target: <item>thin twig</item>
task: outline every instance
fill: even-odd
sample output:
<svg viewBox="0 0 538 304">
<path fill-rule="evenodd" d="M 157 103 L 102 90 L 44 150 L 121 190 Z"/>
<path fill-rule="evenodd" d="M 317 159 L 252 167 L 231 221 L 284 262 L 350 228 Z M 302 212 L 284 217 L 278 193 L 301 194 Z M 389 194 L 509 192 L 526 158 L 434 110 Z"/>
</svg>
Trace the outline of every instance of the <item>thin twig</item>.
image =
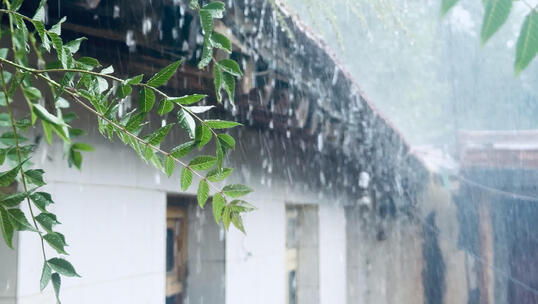
<svg viewBox="0 0 538 304">
<path fill-rule="evenodd" d="M 35 227 L 40 237 L 41 244 L 44 261 L 47 261 L 44 244 L 43 236 L 39 229 L 38 225 L 35 218 L 32 205 L 30 201 L 24 170 L 22 164 L 22 159 L 15 120 L 14 119 L 9 100 L 4 74 L 4 70 L 2 65 L 0 63 L 0 76 L 2 84 L 3 91 L 5 96 L 5 100 L 8 113 L 12 127 L 14 135 L 14 139 L 20 171 L 21 179 L 27 202 L 30 213 Z"/>
<path fill-rule="evenodd" d="M 149 146 L 154 150 L 171 158 L 178 163 L 209 184 L 209 186 L 219 193 L 224 194 L 219 188 L 215 186 L 206 178 L 193 169 L 187 164 L 180 160 L 172 156 L 170 152 L 167 152 L 154 145 L 150 144 L 149 141 L 145 141 L 122 126 L 111 120 L 106 117 L 80 99 L 80 97 L 85 98 L 79 95 L 73 87 L 71 90 L 64 91 L 71 96 L 75 101 L 83 106 L 83 107 L 107 122 L 111 124 L 116 128 L 121 130 L 128 135 L 140 143 Z M 51 84 L 61 89 L 62 85 L 46 76 L 43 75 L 51 70 L 39 70 L 22 66 L 11 61 L 0 57 L 0 62 L 4 62 L 18 68 L 34 74 Z M 111 77 L 111 79 L 117 78 L 121 81 L 124 81 L 111 75 L 105 75 Z M 94 74 L 103 75 L 96 72 L 92 72 L 89 74 Z M 89 71 L 80 70 L 87 73 Z M 157 91 L 161 92 L 157 89 L 151 87 Z M 167 96 L 164 92 L 162 96 Z M 79 70 L 72 70 L 75 72 Z M 56 71 L 54 68 L 52 71 Z"/>
<path fill-rule="evenodd" d="M 116 81 L 121 83 L 125 80 L 115 76 L 107 74 L 103 74 L 98 72 L 79 69 L 35 69 L 22 66 L 10 61 L 6 59 L 0 58 L 0 60 L 8 64 L 11 64 L 18 68 L 23 69 L 29 72 L 36 74 L 41 74 L 69 72 L 80 73 L 92 75 Z M 209 128 L 216 139 L 218 135 L 213 128 L 209 127 L 205 121 L 193 112 L 187 107 L 181 104 L 176 103 L 181 109 L 187 112 L 202 124 Z M 145 83 L 140 83 L 132 85 L 150 89 L 152 90 L 166 99 L 171 99 L 174 97 L 171 97 L 162 91 Z"/>
</svg>

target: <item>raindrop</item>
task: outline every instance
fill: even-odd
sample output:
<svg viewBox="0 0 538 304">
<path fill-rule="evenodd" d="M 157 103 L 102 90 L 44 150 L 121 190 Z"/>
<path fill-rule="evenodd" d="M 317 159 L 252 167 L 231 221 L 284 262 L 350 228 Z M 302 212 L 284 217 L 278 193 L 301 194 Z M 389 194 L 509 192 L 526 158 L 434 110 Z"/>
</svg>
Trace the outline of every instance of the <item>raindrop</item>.
<svg viewBox="0 0 538 304">
<path fill-rule="evenodd" d="M 317 145 L 318 151 L 322 151 L 323 149 L 323 134 L 321 133 L 319 133 L 317 137 Z"/>
<path fill-rule="evenodd" d="M 147 35 L 151 30 L 152 29 L 152 25 L 151 18 L 147 17 L 146 16 L 143 20 L 142 25 L 142 31 L 143 35 Z"/>
<path fill-rule="evenodd" d="M 128 46 L 130 52 L 134 52 L 136 49 L 136 42 L 134 39 L 134 33 L 132 30 L 128 30 L 126 34 L 126 41 L 125 41 L 127 46 Z"/>
<path fill-rule="evenodd" d="M 119 18 L 120 16 L 120 7 L 118 5 L 114 5 L 113 12 L 113 19 Z"/>
</svg>

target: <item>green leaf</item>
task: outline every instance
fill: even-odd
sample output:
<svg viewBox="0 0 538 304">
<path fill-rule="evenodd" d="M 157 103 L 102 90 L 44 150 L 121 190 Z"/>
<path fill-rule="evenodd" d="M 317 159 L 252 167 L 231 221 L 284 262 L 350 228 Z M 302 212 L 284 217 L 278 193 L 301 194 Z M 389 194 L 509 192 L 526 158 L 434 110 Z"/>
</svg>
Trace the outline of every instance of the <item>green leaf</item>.
<svg viewBox="0 0 538 304">
<path fill-rule="evenodd" d="M 114 71 L 114 69 L 112 65 L 111 65 L 107 67 L 103 69 L 102 69 L 100 73 L 105 75 L 112 74 Z"/>
<path fill-rule="evenodd" d="M 233 200 L 230 204 L 231 207 L 233 211 L 238 212 L 248 212 L 252 211 L 256 209 L 253 205 L 245 201 L 241 200 Z"/>
<path fill-rule="evenodd" d="M 9 114 L 5 113 L 0 113 L 0 127 L 11 127 L 11 120 Z"/>
<path fill-rule="evenodd" d="M 82 159 L 82 154 L 71 147 L 69 150 L 68 157 L 68 164 L 70 168 L 73 165 L 79 169 L 81 169 Z"/>
<path fill-rule="evenodd" d="M 508 17 L 512 6 L 512 0 L 488 0 L 485 8 L 485 12 L 482 27 L 481 34 L 482 44 L 485 44 L 490 37 L 504 24 Z"/>
<path fill-rule="evenodd" d="M 17 11 L 20 7 L 23 1 L 24 0 L 13 0 L 10 6 L 10 9 L 14 11 Z"/>
<path fill-rule="evenodd" d="M 116 93 L 119 99 L 123 99 L 130 95 L 132 93 L 132 89 L 131 85 L 127 84 L 120 84 L 117 89 Z"/>
<path fill-rule="evenodd" d="M 0 173 L 0 187 L 6 187 L 10 185 L 15 179 L 18 174 L 21 164 L 18 165 L 14 167 L 10 170 L 3 172 Z"/>
<path fill-rule="evenodd" d="M 167 83 L 170 78 L 174 75 L 177 69 L 182 62 L 182 60 L 178 60 L 164 68 L 152 77 L 147 83 L 147 85 L 154 87 L 159 87 Z"/>
<path fill-rule="evenodd" d="M 201 114 L 206 112 L 212 109 L 213 108 L 215 108 L 216 107 L 212 105 L 210 106 L 187 106 L 184 108 L 190 112 L 197 114 Z"/>
<path fill-rule="evenodd" d="M 33 102 L 37 102 L 38 100 L 42 98 L 42 96 L 40 90 L 34 87 L 28 86 L 23 86 L 22 89 L 24 96 Z"/>
<path fill-rule="evenodd" d="M 230 228 L 229 227 L 231 220 L 231 211 L 232 211 L 228 204 L 225 206 L 224 207 L 222 213 L 222 221 L 226 231 Z"/>
<path fill-rule="evenodd" d="M 245 234 L 246 234 L 246 231 L 245 231 L 241 216 L 236 212 L 231 212 L 231 221 L 236 228 Z"/>
<path fill-rule="evenodd" d="M 186 130 L 190 138 L 194 138 L 196 125 L 193 117 L 188 113 L 182 109 L 180 109 L 177 114 L 178 123 Z"/>
<path fill-rule="evenodd" d="M 53 33 L 57 35 L 61 35 L 61 27 L 62 23 L 63 23 L 68 19 L 64 16 L 55 24 L 49 29 L 49 32 Z"/>
<path fill-rule="evenodd" d="M 189 187 L 191 185 L 193 176 L 192 171 L 187 168 L 183 168 L 182 171 L 181 178 L 180 183 L 181 181 L 181 187 L 182 191 L 186 191 Z"/>
<path fill-rule="evenodd" d="M 20 209 L 14 208 L 12 208 L 7 210 L 8 213 L 11 219 L 12 225 L 13 225 L 15 230 L 22 231 L 32 231 L 37 232 L 37 231 L 29 222 L 25 216 L 25 215 Z"/>
<path fill-rule="evenodd" d="M 62 40 L 59 35 L 56 34 L 51 32 L 47 32 L 51 40 L 53 46 L 57 53 L 57 57 L 63 68 L 67 68 L 66 63 L 66 59 L 64 55 L 63 54 L 63 44 Z"/>
<path fill-rule="evenodd" d="M 207 180 L 211 181 L 212 182 L 218 182 L 222 181 L 228 177 L 233 171 L 233 168 L 218 168 L 209 172 L 206 176 Z"/>
<path fill-rule="evenodd" d="M 534 58 L 538 52 L 538 13 L 535 8 L 526 17 L 521 29 L 518 39 L 516 48 L 515 71 L 516 75 L 526 68 Z"/>
<path fill-rule="evenodd" d="M 13 249 L 12 239 L 13 240 L 14 229 L 9 218 L 9 216 L 6 210 L 1 206 L 0 207 L 0 229 L 1 227 L 3 237 L 8 247 L 9 247 Z"/>
<path fill-rule="evenodd" d="M 214 26 L 212 12 L 208 10 L 201 9 L 199 12 L 202 29 L 205 36 L 210 36 L 213 31 Z"/>
<path fill-rule="evenodd" d="M 76 150 L 83 151 L 91 152 L 95 150 L 91 145 L 85 143 L 79 142 L 72 144 L 72 148 Z"/>
<path fill-rule="evenodd" d="M 65 122 L 59 118 L 55 116 L 50 113 L 42 106 L 38 104 L 33 104 L 32 107 L 33 111 L 36 115 L 36 116 L 49 123 L 54 125 L 61 126 L 66 126 Z"/>
<path fill-rule="evenodd" d="M 44 6 L 46 2 L 46 0 L 41 0 L 36 11 L 36 12 L 32 18 L 34 20 L 44 22 L 45 16 L 45 11 Z"/>
<path fill-rule="evenodd" d="M 126 79 L 125 82 L 126 84 L 135 85 L 139 84 L 142 80 L 144 75 L 142 74 L 135 76 L 131 78 Z"/>
<path fill-rule="evenodd" d="M 75 54 L 79 50 L 81 42 L 88 39 L 85 37 L 81 37 L 74 40 L 67 42 L 64 46 L 73 54 Z"/>
<path fill-rule="evenodd" d="M 217 100 L 220 104 L 222 102 L 221 89 L 223 84 L 222 73 L 218 65 L 214 65 L 214 80 L 215 92 Z"/>
<path fill-rule="evenodd" d="M 0 205 L 2 205 L 6 207 L 14 207 L 20 204 L 27 196 L 28 195 L 24 192 L 20 192 L 12 194 L 11 194 L 2 198 L 0 201 Z"/>
<path fill-rule="evenodd" d="M 35 20 L 34 19 L 33 24 L 41 40 L 43 48 L 48 52 L 50 52 L 50 41 L 48 37 L 45 33 L 45 28 L 44 24 L 40 21 Z"/>
<path fill-rule="evenodd" d="M 125 129 L 130 132 L 135 132 L 135 130 L 139 129 L 142 127 L 142 123 L 144 120 L 146 116 L 146 113 L 144 112 L 140 112 L 136 114 L 129 119 L 125 126 Z"/>
<path fill-rule="evenodd" d="M 225 10 L 225 5 L 223 2 L 219 1 L 214 1 L 204 5 L 202 9 L 208 11 L 214 19 L 215 18 L 221 18 L 223 17 L 223 13 Z"/>
<path fill-rule="evenodd" d="M 195 158 L 189 163 L 189 167 L 190 167 L 194 170 L 200 171 L 201 170 L 207 170 L 214 166 L 216 162 L 216 158 L 212 156 L 200 156 Z"/>
<path fill-rule="evenodd" d="M 0 165 L 1 165 L 5 162 L 7 151 L 7 149 L 0 149 Z"/>
<path fill-rule="evenodd" d="M 231 136 L 227 134 L 219 134 L 218 137 L 218 139 L 224 147 L 229 148 L 227 149 L 235 150 L 235 139 Z"/>
<path fill-rule="evenodd" d="M 222 49 L 229 53 L 233 52 L 232 51 L 232 48 L 230 40 L 225 36 L 217 32 L 213 32 L 211 36 L 210 40 L 213 46 L 214 47 Z"/>
<path fill-rule="evenodd" d="M 186 95 L 181 97 L 168 99 L 171 101 L 182 105 L 189 105 L 197 102 L 201 100 L 206 97 L 207 97 L 207 95 L 201 94 L 194 94 L 192 95 Z"/>
<path fill-rule="evenodd" d="M 52 258 L 47 261 L 47 262 L 52 269 L 62 275 L 69 277 L 80 277 L 80 276 L 75 270 L 71 263 L 64 259 L 60 258 Z"/>
<path fill-rule="evenodd" d="M 178 159 L 183 157 L 187 155 L 196 147 L 196 143 L 194 141 L 191 141 L 187 142 L 178 146 L 171 150 L 170 154 L 175 158 Z"/>
<path fill-rule="evenodd" d="M 227 73 L 223 73 L 222 77 L 225 89 L 231 102 L 234 103 L 235 95 L 235 79 L 232 75 Z"/>
<path fill-rule="evenodd" d="M 164 99 L 160 101 L 158 108 L 157 113 L 162 116 L 172 111 L 174 107 L 173 103 L 171 101 Z"/>
<path fill-rule="evenodd" d="M 38 187 L 40 187 L 46 184 L 43 179 L 44 170 L 40 169 L 32 169 L 30 170 L 25 171 L 25 176 L 27 181 L 37 186 Z"/>
<path fill-rule="evenodd" d="M 226 201 L 224 197 L 219 193 L 217 193 L 213 196 L 212 205 L 213 212 L 214 218 L 216 223 L 219 223 L 222 217 L 223 210 L 226 205 Z"/>
<path fill-rule="evenodd" d="M 160 128 L 154 132 L 147 138 L 147 142 L 152 145 L 156 146 L 160 144 L 164 139 L 166 135 L 167 135 L 174 124 L 172 123 Z"/>
<path fill-rule="evenodd" d="M 166 156 L 165 165 L 165 172 L 169 178 L 171 176 L 175 167 L 175 161 L 172 157 L 168 156 Z"/>
<path fill-rule="evenodd" d="M 452 7 L 456 5 L 459 0 L 442 0 L 441 9 L 441 15 L 444 16 Z"/>
<path fill-rule="evenodd" d="M 67 253 L 64 248 L 65 248 L 65 242 L 62 237 L 57 234 L 58 233 L 51 232 L 43 236 L 43 238 L 48 244 L 60 254 L 64 254 L 67 255 Z"/>
<path fill-rule="evenodd" d="M 60 275 L 58 273 L 54 273 L 51 275 L 51 279 L 53 287 L 56 297 L 57 303 L 60 304 L 59 293 L 60 293 L 61 281 Z"/>
<path fill-rule="evenodd" d="M 222 189 L 223 193 L 230 197 L 235 198 L 243 196 L 253 191 L 252 190 L 252 189 L 244 185 L 238 184 L 232 184 L 226 186 Z"/>
<path fill-rule="evenodd" d="M 201 148 L 211 141 L 212 135 L 211 131 L 208 127 L 204 125 L 201 125 L 196 128 L 195 137 L 195 141 L 198 143 L 198 147 Z"/>
<path fill-rule="evenodd" d="M 202 47 L 202 56 L 199 63 L 198 64 L 198 68 L 200 69 L 204 69 L 211 62 L 213 54 L 213 50 L 209 35 L 204 38 L 204 43 Z"/>
<path fill-rule="evenodd" d="M 65 99 L 59 96 L 55 103 L 55 106 L 59 108 L 69 108 L 70 106 L 69 102 Z M 76 114 L 72 113 L 70 114 L 74 115 L 76 118 Z M 65 120 L 65 117 L 64 118 Z"/>
<path fill-rule="evenodd" d="M 145 87 L 140 91 L 139 102 L 139 106 L 141 111 L 146 113 L 150 111 L 153 107 L 155 102 L 155 94 L 152 90 Z"/>
<path fill-rule="evenodd" d="M 35 217 L 35 219 L 47 232 L 51 233 L 54 225 L 60 224 L 55 215 L 51 213 L 43 212 L 41 213 Z"/>
<path fill-rule="evenodd" d="M 36 192 L 32 194 L 31 193 L 30 198 L 34 203 L 39 210 L 43 212 L 47 212 L 46 209 L 47 206 L 54 203 L 52 199 L 50 194 L 45 192 Z"/>
<path fill-rule="evenodd" d="M 42 292 L 46 287 L 50 281 L 51 279 L 52 270 L 50 266 L 49 266 L 47 262 L 44 262 L 42 273 L 40 281 L 40 291 Z"/>
<path fill-rule="evenodd" d="M 197 197 L 198 203 L 201 208 L 204 208 L 206 202 L 209 197 L 209 187 L 208 183 L 204 180 L 200 180 L 198 189 L 197 193 Z"/>
<path fill-rule="evenodd" d="M 223 59 L 218 62 L 219 67 L 225 72 L 226 72 L 234 76 L 238 77 L 242 76 L 242 73 L 238 63 L 231 59 Z"/>
<path fill-rule="evenodd" d="M 146 161 L 150 161 L 155 155 L 155 153 L 152 147 L 148 145 L 145 145 L 144 148 L 144 158 Z"/>
<path fill-rule="evenodd" d="M 241 126 L 242 124 L 235 122 L 231 121 L 217 120 L 206 120 L 205 123 L 208 126 L 213 129 L 225 129 L 232 128 L 236 126 Z"/>
<path fill-rule="evenodd" d="M 87 65 L 93 67 L 99 67 L 100 65 L 99 61 L 97 59 L 90 57 L 80 57 L 77 61 L 85 65 Z"/>
</svg>

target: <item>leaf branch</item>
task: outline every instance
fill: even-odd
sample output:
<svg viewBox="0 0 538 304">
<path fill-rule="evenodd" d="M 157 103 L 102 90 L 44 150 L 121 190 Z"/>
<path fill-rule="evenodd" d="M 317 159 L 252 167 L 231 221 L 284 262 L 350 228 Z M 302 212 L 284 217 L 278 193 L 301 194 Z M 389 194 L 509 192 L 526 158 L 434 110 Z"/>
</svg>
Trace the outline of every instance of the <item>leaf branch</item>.
<svg viewBox="0 0 538 304">
<path fill-rule="evenodd" d="M 100 113 L 95 109 L 79 98 L 84 98 L 73 88 L 63 91 L 71 96 L 75 102 L 76 102 L 92 113 L 129 136 L 141 144 L 148 146 L 154 150 L 172 159 L 192 172 L 192 173 L 208 183 L 216 192 L 225 195 L 222 191 L 205 177 L 192 168 L 187 164 L 179 159 L 172 156 L 170 152 L 165 151 L 158 147 L 149 143 L 149 141 L 142 139 L 114 121 L 109 119 L 104 115 Z M 0 57 L 0 61 L 13 66 L 14 67 L 32 73 L 38 77 L 55 86 L 61 88 L 61 84 L 42 74 L 52 71 L 58 71 L 64 69 L 39 70 L 22 66 L 9 60 Z M 123 81 L 119 78 L 109 75 L 102 74 L 95 72 L 74 69 L 73 71 L 91 72 L 90 74 L 101 76 L 111 76 L 108 78 L 116 80 Z M 151 87 L 165 96 L 169 96 L 155 88 Z M 144 84 L 144 86 L 150 87 L 149 85 Z M 70 69 L 65 69 L 66 71 L 70 71 Z M 204 121 L 200 118 L 201 121 Z"/>
<path fill-rule="evenodd" d="M 18 137 L 17 129 L 16 124 L 9 100 L 9 95 L 7 91 L 7 85 L 5 81 L 3 65 L 0 64 L 0 80 L 1 78 L 3 92 L 5 96 L 6 104 L 7 109 L 14 136 L 14 141 L 17 154 L 17 160 L 20 170 L 21 180 L 23 185 L 23 189 L 25 194 L 27 203 L 33 223 L 38 234 L 40 238 L 43 258 L 45 262 L 47 261 L 44 244 L 43 234 L 40 231 L 34 215 L 33 208 L 29 197 L 28 190 L 25 173 L 22 164 L 23 164 Z"/>
</svg>

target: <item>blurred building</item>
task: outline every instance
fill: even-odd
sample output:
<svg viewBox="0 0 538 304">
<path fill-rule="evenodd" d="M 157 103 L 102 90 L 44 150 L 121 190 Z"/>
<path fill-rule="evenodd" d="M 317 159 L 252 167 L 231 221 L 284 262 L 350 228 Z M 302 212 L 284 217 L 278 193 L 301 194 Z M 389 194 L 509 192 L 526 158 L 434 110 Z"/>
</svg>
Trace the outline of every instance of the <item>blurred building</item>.
<svg viewBox="0 0 538 304">
<path fill-rule="evenodd" d="M 461 131 L 459 138 L 460 143 L 461 179 L 459 194 L 455 201 L 458 206 L 458 216 L 462 231 L 459 240 L 460 244 L 479 262 L 469 271 L 477 277 L 476 286 L 470 286 L 470 291 L 475 293 L 476 303 L 538 303 L 538 221 L 538 210 L 537 206 L 538 200 L 538 130 L 525 130 L 521 131 Z"/>
</svg>

